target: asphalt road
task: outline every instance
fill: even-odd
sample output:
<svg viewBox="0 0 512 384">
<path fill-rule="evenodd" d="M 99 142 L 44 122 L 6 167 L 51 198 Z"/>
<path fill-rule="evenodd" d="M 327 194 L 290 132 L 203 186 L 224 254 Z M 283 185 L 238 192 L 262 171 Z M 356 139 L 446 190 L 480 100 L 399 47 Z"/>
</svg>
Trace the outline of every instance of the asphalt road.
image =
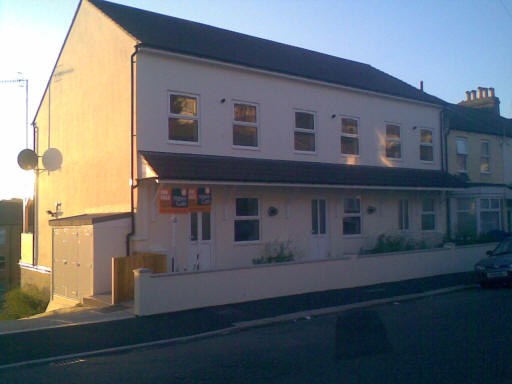
<svg viewBox="0 0 512 384">
<path fill-rule="evenodd" d="M 56 328 L 11 334 L 0 334 L 0 367 L 9 364 L 85 352 L 194 335 L 231 327 L 233 323 L 265 318 L 291 313 L 372 300 L 422 292 L 471 283 L 474 275 L 462 273 L 374 285 L 370 286 L 311 293 L 201 309 L 100 323 L 79 325 L 71 327 Z M 97 311 L 115 311 L 116 307 L 108 307 Z"/>
<path fill-rule="evenodd" d="M 0 371 L 0 383 L 291 383 L 492 383 L 512 383 L 512 289 L 483 290 L 472 289 L 444 295 L 346 312 L 339 314 L 291 322 L 185 343 L 135 350 L 129 352 L 76 359 L 41 365 Z"/>
</svg>

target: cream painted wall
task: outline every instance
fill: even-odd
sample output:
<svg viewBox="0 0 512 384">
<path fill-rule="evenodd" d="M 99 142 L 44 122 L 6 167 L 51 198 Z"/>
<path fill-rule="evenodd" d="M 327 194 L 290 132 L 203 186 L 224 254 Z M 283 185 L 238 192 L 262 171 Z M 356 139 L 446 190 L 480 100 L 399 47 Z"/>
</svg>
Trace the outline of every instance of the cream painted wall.
<svg viewBox="0 0 512 384">
<path fill-rule="evenodd" d="M 138 150 L 207 154 L 259 158 L 269 158 L 295 160 L 433 169 L 440 169 L 439 108 L 387 98 L 372 96 L 327 86 L 320 85 L 213 64 L 175 58 L 144 50 L 138 56 L 137 105 Z M 168 91 L 199 95 L 200 133 L 199 145 L 169 144 L 168 139 Z M 257 150 L 232 148 L 232 136 L 233 101 L 255 102 L 259 108 L 259 146 Z M 302 154 L 294 152 L 293 142 L 294 108 L 316 112 L 317 148 L 316 154 Z M 340 154 L 341 115 L 360 118 L 360 157 L 347 157 Z M 402 160 L 394 161 L 386 159 L 384 142 L 386 122 L 399 123 L 402 128 Z M 419 158 L 420 129 L 413 127 L 424 127 L 433 129 L 434 150 L 434 163 L 421 162 Z M 220 103 L 224 97 L 226 102 Z"/>
<path fill-rule="evenodd" d="M 93 294 L 100 294 L 108 292 L 112 292 L 112 258 L 125 256 L 126 252 L 126 237 L 131 228 L 131 219 L 126 218 L 122 219 L 98 223 L 93 226 L 94 232 L 94 263 L 93 286 Z"/>
<path fill-rule="evenodd" d="M 368 249 L 373 247 L 378 236 L 383 233 L 401 233 L 398 229 L 398 199 L 409 199 L 410 208 L 410 230 L 402 234 L 418 239 L 424 239 L 429 245 L 436 245 L 440 243 L 446 230 L 445 202 L 440 193 L 413 191 L 405 192 L 308 188 L 212 186 L 212 233 L 213 237 L 212 254 L 214 268 L 244 267 L 252 265 L 252 259 L 262 256 L 265 244 L 274 240 L 291 241 L 297 261 L 310 260 L 311 234 L 311 199 L 327 199 L 327 228 L 330 257 L 351 257 L 359 252 L 361 248 Z M 175 268 L 182 272 L 187 266 L 189 249 L 190 220 L 189 215 L 175 215 L 176 223 L 172 222 L 173 216 L 168 214 L 158 214 L 158 201 L 154 198 L 157 184 L 146 182 L 141 187 L 137 217 L 136 230 L 138 240 L 135 246 L 136 250 L 166 253 L 169 257 L 169 266 L 171 256 L 175 255 Z M 234 242 L 234 229 L 235 201 L 236 197 L 255 197 L 259 199 L 260 222 L 260 241 L 256 243 L 239 244 Z M 362 209 L 362 235 L 342 236 L 343 197 L 361 197 Z M 434 198 L 436 213 L 436 231 L 421 231 L 421 199 L 426 196 Z M 267 209 L 272 206 L 280 211 L 273 218 L 267 214 Z M 176 226 L 176 247 L 173 251 L 173 225 Z M 369 206 L 375 206 L 376 210 L 372 215 L 367 212 Z M 176 185 L 178 187 L 196 187 L 198 186 Z"/>
<path fill-rule="evenodd" d="M 483 258 L 486 251 L 495 248 L 495 242 L 482 245 L 461 247 L 450 249 L 443 248 L 423 251 L 391 253 L 345 260 L 340 259 L 303 263 L 289 263 L 278 265 L 270 265 L 241 269 L 233 269 L 196 273 L 162 274 L 152 274 L 148 271 L 134 270 L 135 288 L 134 313 L 140 316 L 211 306 L 328 290 L 355 287 L 451 273 L 469 272 L 473 269 L 474 263 Z"/>
<path fill-rule="evenodd" d="M 503 138 L 498 136 L 462 131 L 450 131 L 447 141 L 448 155 L 448 171 L 453 174 L 458 174 L 456 159 L 456 137 L 467 138 L 468 148 L 468 156 L 467 160 L 468 170 L 468 175 L 470 182 L 504 184 L 504 175 Z M 491 158 L 490 161 L 490 173 L 481 173 L 480 168 L 481 140 L 485 140 L 489 141 Z"/>
<path fill-rule="evenodd" d="M 38 240 L 38 264 L 51 267 L 52 252 L 48 210 L 55 211 L 55 202 L 62 202 L 62 218 L 89 212 L 118 212 L 130 210 L 130 56 L 134 49 L 135 40 L 87 1 L 83 0 L 35 119 L 37 126 L 37 151 L 41 156 L 48 147 L 58 148 L 63 156 L 62 168 L 54 172 L 39 172 L 39 178 L 37 214 L 39 235 Z"/>
</svg>

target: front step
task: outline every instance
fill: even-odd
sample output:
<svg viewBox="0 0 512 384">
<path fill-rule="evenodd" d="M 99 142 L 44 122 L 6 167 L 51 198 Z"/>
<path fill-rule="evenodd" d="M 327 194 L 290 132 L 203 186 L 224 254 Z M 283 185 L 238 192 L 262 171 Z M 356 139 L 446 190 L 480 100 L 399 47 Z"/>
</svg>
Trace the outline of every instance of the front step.
<svg viewBox="0 0 512 384">
<path fill-rule="evenodd" d="M 100 294 L 88 297 L 83 297 L 82 299 L 82 303 L 84 306 L 97 307 L 103 307 L 112 305 L 112 297 L 110 293 L 105 293 L 107 294 Z"/>
</svg>

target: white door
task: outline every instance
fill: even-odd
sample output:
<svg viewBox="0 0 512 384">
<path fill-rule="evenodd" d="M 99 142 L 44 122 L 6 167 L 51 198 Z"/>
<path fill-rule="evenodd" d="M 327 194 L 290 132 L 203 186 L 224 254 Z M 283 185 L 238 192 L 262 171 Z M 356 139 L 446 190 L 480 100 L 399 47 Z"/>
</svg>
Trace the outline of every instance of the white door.
<svg viewBox="0 0 512 384">
<path fill-rule="evenodd" d="M 323 259 L 328 257 L 329 247 L 327 229 L 327 214 L 326 199 L 313 199 L 311 202 L 311 231 L 312 235 L 311 242 L 311 259 Z"/>
<path fill-rule="evenodd" d="M 210 212 L 193 212 L 189 214 L 190 219 L 189 240 L 189 256 L 188 271 L 206 270 L 210 269 L 212 264 L 211 257 L 211 237 L 212 233 L 211 226 L 211 216 Z"/>
</svg>

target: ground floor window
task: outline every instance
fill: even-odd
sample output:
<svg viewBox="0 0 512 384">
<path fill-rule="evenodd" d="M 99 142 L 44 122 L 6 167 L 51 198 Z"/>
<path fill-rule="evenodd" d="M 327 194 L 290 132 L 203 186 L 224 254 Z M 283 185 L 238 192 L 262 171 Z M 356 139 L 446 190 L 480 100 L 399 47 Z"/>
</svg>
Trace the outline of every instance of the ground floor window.
<svg viewBox="0 0 512 384">
<path fill-rule="evenodd" d="M 435 230 L 435 203 L 434 199 L 430 198 L 425 198 L 422 202 L 421 226 L 423 231 Z"/>
<path fill-rule="evenodd" d="M 480 232 L 485 233 L 495 230 L 500 230 L 501 227 L 500 222 L 500 199 L 481 198 L 480 201 Z"/>
<path fill-rule="evenodd" d="M 257 198 L 236 198 L 235 216 L 234 225 L 234 238 L 235 242 L 239 242 L 256 241 L 260 240 L 260 227 L 259 206 L 259 202 Z"/>
<path fill-rule="evenodd" d="M 398 221 L 399 229 L 402 230 L 408 230 L 409 228 L 409 201 L 405 199 L 400 199 L 399 202 L 398 217 Z"/>
<path fill-rule="evenodd" d="M 361 203 L 359 198 L 344 198 L 344 206 L 343 229 L 343 235 L 352 235 L 361 234 Z"/>
</svg>

